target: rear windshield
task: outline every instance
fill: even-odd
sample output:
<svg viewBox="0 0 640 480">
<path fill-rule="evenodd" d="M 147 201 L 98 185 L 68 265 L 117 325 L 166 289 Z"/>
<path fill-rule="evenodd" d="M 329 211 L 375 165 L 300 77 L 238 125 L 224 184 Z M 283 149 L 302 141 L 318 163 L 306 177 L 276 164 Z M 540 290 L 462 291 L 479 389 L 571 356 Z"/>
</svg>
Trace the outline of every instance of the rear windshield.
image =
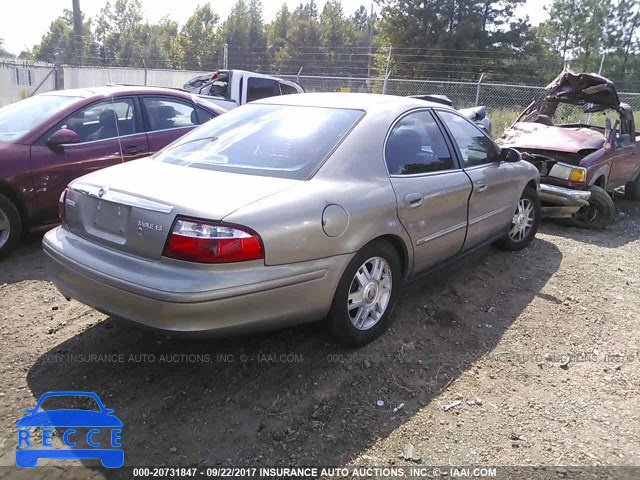
<svg viewBox="0 0 640 480">
<path fill-rule="evenodd" d="M 229 172 L 303 180 L 308 178 L 365 113 L 357 110 L 300 106 L 253 104 L 238 108 L 217 117 L 156 154 L 155 158 L 160 161 L 184 166 Z"/>
</svg>

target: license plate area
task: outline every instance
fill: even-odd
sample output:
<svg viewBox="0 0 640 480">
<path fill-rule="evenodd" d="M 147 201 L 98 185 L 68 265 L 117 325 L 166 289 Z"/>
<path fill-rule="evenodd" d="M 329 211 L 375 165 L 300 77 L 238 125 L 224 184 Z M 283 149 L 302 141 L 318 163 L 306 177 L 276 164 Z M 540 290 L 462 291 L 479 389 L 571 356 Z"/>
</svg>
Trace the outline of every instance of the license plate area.
<svg viewBox="0 0 640 480">
<path fill-rule="evenodd" d="M 131 207 L 124 205 L 102 200 L 97 200 L 94 215 L 94 228 L 107 233 L 119 236 L 123 236 L 125 233 Z"/>
</svg>

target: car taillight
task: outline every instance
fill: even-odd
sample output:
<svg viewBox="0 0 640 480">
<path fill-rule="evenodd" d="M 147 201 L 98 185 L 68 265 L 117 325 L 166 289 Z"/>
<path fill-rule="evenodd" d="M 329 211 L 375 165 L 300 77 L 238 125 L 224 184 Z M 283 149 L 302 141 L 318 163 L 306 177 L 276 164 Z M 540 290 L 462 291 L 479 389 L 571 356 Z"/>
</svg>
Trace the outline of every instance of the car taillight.
<svg viewBox="0 0 640 480">
<path fill-rule="evenodd" d="M 59 219 L 63 224 L 65 220 L 65 207 L 66 197 L 68 192 L 68 188 L 65 188 L 65 189 L 61 194 L 59 198 L 58 207 L 58 215 Z"/>
<path fill-rule="evenodd" d="M 178 217 L 175 221 L 166 243 L 163 254 L 167 257 L 188 261 L 204 263 L 221 263 L 253 260 L 263 258 L 263 251 L 259 236 L 248 228 L 220 223 Z"/>
</svg>

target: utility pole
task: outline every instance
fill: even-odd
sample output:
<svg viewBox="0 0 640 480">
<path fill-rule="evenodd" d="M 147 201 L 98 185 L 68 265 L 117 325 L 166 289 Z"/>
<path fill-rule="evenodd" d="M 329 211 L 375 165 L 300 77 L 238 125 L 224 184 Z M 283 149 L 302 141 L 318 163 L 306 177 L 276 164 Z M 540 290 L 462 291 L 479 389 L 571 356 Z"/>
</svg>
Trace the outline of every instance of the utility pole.
<svg viewBox="0 0 640 480">
<path fill-rule="evenodd" d="M 73 0 L 73 13 L 74 35 L 73 50 L 74 48 L 74 59 L 78 60 L 82 57 L 83 51 L 83 32 L 82 15 L 80 7 L 80 0 Z"/>
<path fill-rule="evenodd" d="M 368 32 L 368 67 L 367 82 L 370 83 L 372 64 L 372 51 L 373 47 L 372 43 L 373 37 L 372 21 L 373 13 L 373 3 L 372 1 L 370 13 L 368 17 L 368 26 L 367 24 Z"/>
</svg>

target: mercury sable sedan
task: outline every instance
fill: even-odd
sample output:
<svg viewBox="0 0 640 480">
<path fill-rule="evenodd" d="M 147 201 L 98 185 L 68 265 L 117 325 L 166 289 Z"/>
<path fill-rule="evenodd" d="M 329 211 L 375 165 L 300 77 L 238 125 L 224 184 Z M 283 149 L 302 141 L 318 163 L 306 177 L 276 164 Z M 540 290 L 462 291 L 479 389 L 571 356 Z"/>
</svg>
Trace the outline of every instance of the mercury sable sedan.
<svg viewBox="0 0 640 480">
<path fill-rule="evenodd" d="M 324 93 L 274 97 L 243 106 L 212 120 L 151 157 L 104 169 L 72 181 L 60 200 L 61 226 L 47 233 L 43 241 L 56 287 L 64 294 L 106 313 L 160 329 L 185 332 L 217 332 L 246 331 L 324 319 L 338 342 L 359 346 L 379 336 L 388 326 L 402 284 L 482 245 L 494 242 L 510 251 L 526 247 L 536 235 L 540 214 L 538 171 L 513 149 L 500 149 L 475 125 L 449 107 L 416 99 L 366 94 Z"/>
</svg>

